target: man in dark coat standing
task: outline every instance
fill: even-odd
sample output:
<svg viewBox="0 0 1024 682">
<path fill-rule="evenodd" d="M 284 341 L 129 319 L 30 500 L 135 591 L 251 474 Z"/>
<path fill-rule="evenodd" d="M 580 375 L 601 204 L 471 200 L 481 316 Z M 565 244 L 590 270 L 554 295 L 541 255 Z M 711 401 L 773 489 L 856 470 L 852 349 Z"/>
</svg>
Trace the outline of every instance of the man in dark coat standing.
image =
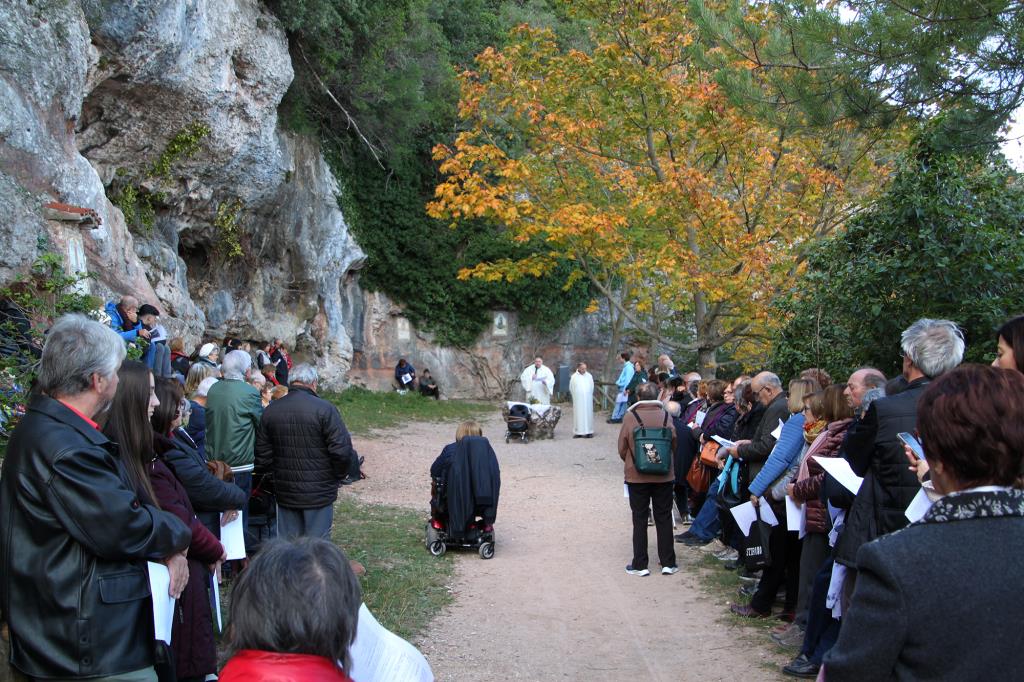
<svg viewBox="0 0 1024 682">
<path fill-rule="evenodd" d="M 256 474 L 268 474 L 273 478 L 278 504 L 278 530 L 283 537 L 313 536 L 328 539 L 333 519 L 333 507 L 339 487 L 347 475 L 354 473 L 358 478 L 358 459 L 352 445 L 350 436 L 336 407 L 317 395 L 318 374 L 310 364 L 302 363 L 292 369 L 288 395 L 271 403 L 265 410 L 257 433 L 255 459 Z"/>
<path fill-rule="evenodd" d="M 861 546 L 876 538 L 904 527 L 908 522 L 904 512 L 921 487 L 917 478 L 908 468 L 903 445 L 896 435 L 901 432 L 913 433 L 917 425 L 917 403 L 931 380 L 957 367 L 962 360 L 965 347 L 963 336 L 956 324 L 946 320 L 920 319 L 903 332 L 901 342 L 903 357 L 903 375 L 909 382 L 907 389 L 900 393 L 873 401 L 858 424 L 850 429 L 844 448 L 844 454 L 854 472 L 865 479 L 855 499 L 835 549 L 836 561 L 853 569 L 857 567 L 856 556 Z M 853 581 L 848 573 L 848 589 L 852 589 Z"/>
<path fill-rule="evenodd" d="M 125 356 L 124 342 L 112 329 L 80 315 L 65 315 L 50 330 L 43 351 L 36 393 L 10 442 L 0 478 L 0 611 L 10 630 L 11 665 L 33 678 L 155 681 L 153 610 L 146 560 L 165 563 L 170 571 L 172 597 L 179 597 L 189 577 L 185 552 L 192 538 L 189 528 L 174 515 L 141 502 L 130 485 L 117 446 L 105 437 L 94 420 L 107 410 L 118 386 L 118 369 Z"/>
</svg>

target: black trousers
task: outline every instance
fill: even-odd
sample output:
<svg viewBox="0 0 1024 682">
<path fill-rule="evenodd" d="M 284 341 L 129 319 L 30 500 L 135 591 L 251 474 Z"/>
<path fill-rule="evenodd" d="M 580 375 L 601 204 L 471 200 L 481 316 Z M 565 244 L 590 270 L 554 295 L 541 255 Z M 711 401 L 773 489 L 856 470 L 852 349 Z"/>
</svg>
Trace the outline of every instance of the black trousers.
<svg viewBox="0 0 1024 682">
<path fill-rule="evenodd" d="M 761 613 L 770 613 L 779 587 L 786 585 L 785 613 L 794 613 L 799 590 L 799 570 L 802 545 L 797 533 L 786 529 L 786 522 L 784 514 L 776 514 L 780 522 L 772 528 L 769 541 L 771 558 L 771 565 L 764 569 L 756 591 L 751 600 L 750 606 Z"/>
<path fill-rule="evenodd" d="M 677 566 L 672 528 L 673 481 L 661 483 L 628 483 L 630 508 L 632 512 L 633 534 L 633 554 L 632 567 L 638 570 L 647 568 L 649 563 L 648 548 L 648 515 L 653 503 L 653 515 L 656 532 L 659 559 L 662 566 L 673 567 Z"/>
</svg>

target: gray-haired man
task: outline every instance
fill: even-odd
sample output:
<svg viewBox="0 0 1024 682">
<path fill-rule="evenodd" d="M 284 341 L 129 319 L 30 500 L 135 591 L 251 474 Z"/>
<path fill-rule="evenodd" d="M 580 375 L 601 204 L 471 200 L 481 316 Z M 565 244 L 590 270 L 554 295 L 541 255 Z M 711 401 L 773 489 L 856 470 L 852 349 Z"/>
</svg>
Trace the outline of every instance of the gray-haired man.
<svg viewBox="0 0 1024 682">
<path fill-rule="evenodd" d="M 187 562 L 183 553 L 191 541 L 191 531 L 176 516 L 140 502 L 130 486 L 115 444 L 105 437 L 94 421 L 107 410 L 118 386 L 118 369 L 125 356 L 124 342 L 112 329 L 79 315 L 68 315 L 53 324 L 44 347 L 35 396 L 10 441 L 0 480 L 0 606 L 11 635 L 11 664 L 32 678 L 114 680 L 155 682 L 152 607 L 145 560 L 165 562 L 170 570 L 172 596 L 179 596 L 188 578 Z"/>
<path fill-rule="evenodd" d="M 318 377 L 315 368 L 303 362 L 293 368 L 290 374 L 289 394 L 271 403 L 264 412 L 257 435 L 256 450 L 256 472 L 273 476 L 278 505 L 278 530 L 282 537 L 308 536 L 328 538 L 333 520 L 333 508 L 339 486 L 350 473 L 358 471 L 357 455 L 353 449 L 350 436 L 336 407 L 317 395 Z"/>
<path fill-rule="evenodd" d="M 844 448 L 844 455 L 857 475 L 865 477 L 846 520 L 845 528 L 835 547 L 835 560 L 851 569 L 857 568 L 856 555 L 861 546 L 879 536 L 895 531 L 908 524 L 905 511 L 919 490 L 920 484 L 915 474 L 909 470 L 902 442 L 898 438 L 898 432 L 915 432 L 918 400 L 931 380 L 957 367 L 962 360 L 965 348 L 962 332 L 955 323 L 945 320 L 920 319 L 904 331 L 901 338 L 903 361 L 903 375 L 909 383 L 906 389 L 898 394 L 873 401 L 864 413 L 859 423 L 848 432 Z M 848 570 L 847 586 L 852 587 L 854 574 Z"/>
</svg>

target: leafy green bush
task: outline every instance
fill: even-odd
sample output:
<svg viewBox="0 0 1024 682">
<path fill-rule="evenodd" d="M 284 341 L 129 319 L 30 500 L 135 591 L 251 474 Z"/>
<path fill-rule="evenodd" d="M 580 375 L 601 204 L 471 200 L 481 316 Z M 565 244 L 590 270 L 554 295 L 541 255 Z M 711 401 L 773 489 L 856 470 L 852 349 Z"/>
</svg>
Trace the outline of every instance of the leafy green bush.
<svg viewBox="0 0 1024 682">
<path fill-rule="evenodd" d="M 824 367 L 840 379 L 860 365 L 873 365 L 892 376 L 900 371 L 900 332 L 921 317 L 952 319 L 963 327 L 967 343 L 966 361 L 990 362 L 996 328 L 1010 316 L 1021 312 L 1024 299 L 1024 185 L 1002 158 L 941 152 L 925 134 L 907 155 L 886 192 L 871 208 L 851 222 L 846 231 L 814 248 L 809 258 L 807 271 L 779 306 L 779 313 L 789 319 L 774 341 L 774 366 L 786 377 L 810 366 Z"/>
</svg>

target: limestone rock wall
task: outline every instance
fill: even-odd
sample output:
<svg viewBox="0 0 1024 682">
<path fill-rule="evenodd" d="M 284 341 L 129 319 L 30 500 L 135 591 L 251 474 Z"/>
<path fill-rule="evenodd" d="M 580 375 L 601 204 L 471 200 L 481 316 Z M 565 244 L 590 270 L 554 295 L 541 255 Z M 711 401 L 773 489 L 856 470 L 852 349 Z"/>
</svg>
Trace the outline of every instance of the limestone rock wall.
<svg viewBox="0 0 1024 682">
<path fill-rule="evenodd" d="M 380 293 L 349 290 L 349 308 L 355 318 L 349 326 L 353 331 L 354 357 L 349 376 L 350 382 L 376 390 L 386 390 L 392 386 L 395 364 L 403 357 L 419 371 L 427 367 L 438 383 L 444 396 L 455 398 L 523 399 L 524 394 L 517 380 L 520 374 L 538 353 L 557 376 L 559 365 L 574 369 L 578 361 L 586 362 L 595 378 L 599 378 L 605 367 L 608 349 L 608 332 L 603 328 L 606 316 L 600 313 L 578 318 L 561 329 L 539 332 L 522 325 L 516 314 L 505 311 L 494 311 L 492 325 L 471 348 L 455 348 L 438 345 L 430 334 L 417 329 L 403 316 L 401 308 Z"/>
<path fill-rule="evenodd" d="M 32 2 L 15 0 L 0 5 L 0 178 L 1 238 L 0 281 L 25 270 L 49 240 L 51 249 L 81 240 L 96 294 L 104 298 L 128 291 L 162 309 L 165 325 L 191 343 L 226 334 L 256 339 L 284 337 L 300 356 L 315 360 L 326 380 L 341 384 L 351 360 L 351 343 L 344 325 L 342 287 L 366 259 L 351 235 L 335 199 L 340 190 L 315 142 L 282 131 L 276 111 L 293 77 L 286 37 L 277 20 L 257 0 L 84 0 L 80 2 Z M 151 229 L 129 231 L 121 211 L 111 203 L 115 188 L 126 183 L 160 195 Z M 53 200 L 96 209 L 103 225 L 68 236 L 68 228 L 42 218 L 41 205 Z M 164 176 L 154 178 L 151 169 L 176 134 L 197 123 L 207 129 L 194 156 L 178 159 Z M 217 250 L 225 238 L 217 213 L 232 215 L 239 227 L 242 255 L 227 259 Z"/>
</svg>

